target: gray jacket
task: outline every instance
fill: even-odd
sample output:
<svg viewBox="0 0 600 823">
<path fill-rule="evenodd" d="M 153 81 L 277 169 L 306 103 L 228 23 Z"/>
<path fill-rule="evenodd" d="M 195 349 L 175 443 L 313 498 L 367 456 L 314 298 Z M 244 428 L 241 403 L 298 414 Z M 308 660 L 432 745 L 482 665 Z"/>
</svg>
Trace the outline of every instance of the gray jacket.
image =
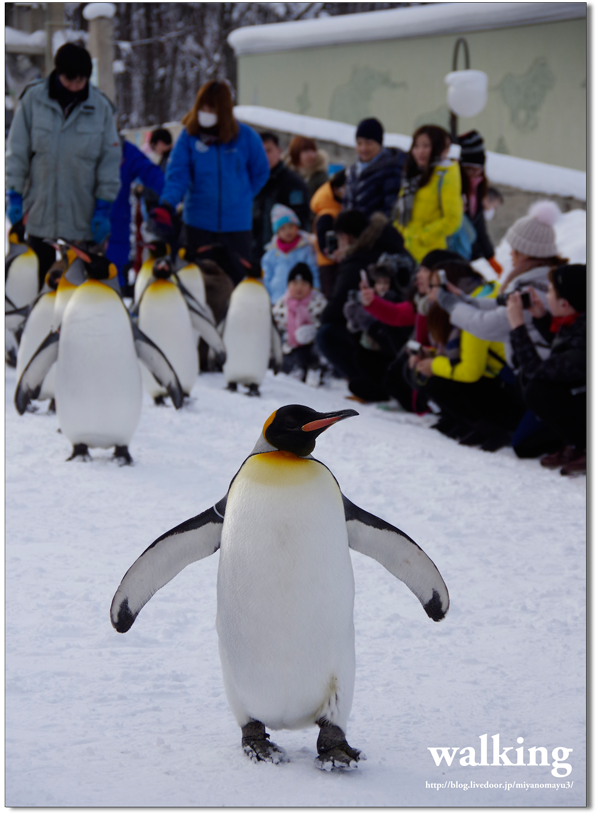
<svg viewBox="0 0 600 823">
<path fill-rule="evenodd" d="M 23 195 L 23 211 L 29 211 L 27 229 L 30 235 L 45 238 L 63 237 L 70 240 L 91 240 L 93 236 L 90 225 L 97 198 L 111 202 L 116 199 L 120 186 L 121 147 L 114 119 L 112 103 L 96 88 L 90 85 L 87 99 L 77 104 L 66 120 L 59 102 L 49 97 L 49 77 L 29 86 L 20 100 L 9 133 L 6 158 L 6 186 Z"/>
<path fill-rule="evenodd" d="M 512 366 L 512 347 L 510 341 L 510 333 L 511 329 L 505 306 L 497 306 L 495 299 L 483 298 L 458 297 L 441 289 L 438 293 L 438 302 L 450 315 L 451 324 L 483 340 L 503 343 L 507 362 Z M 547 309 L 548 273 L 551 267 L 543 266 L 531 270 L 515 278 L 506 289 L 507 294 L 530 285 L 535 288 Z M 525 325 L 540 357 L 545 360 L 550 355 L 550 346 L 534 326 L 531 314 L 527 311 L 524 312 Z"/>
</svg>

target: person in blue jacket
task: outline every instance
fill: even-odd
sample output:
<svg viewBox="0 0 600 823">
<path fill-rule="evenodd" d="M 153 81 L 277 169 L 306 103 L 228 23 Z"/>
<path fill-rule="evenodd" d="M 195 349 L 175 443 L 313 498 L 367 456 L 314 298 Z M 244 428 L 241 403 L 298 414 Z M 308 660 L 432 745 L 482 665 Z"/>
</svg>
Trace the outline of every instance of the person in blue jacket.
<svg viewBox="0 0 600 823">
<path fill-rule="evenodd" d="M 189 254 L 203 246 L 220 245 L 227 250 L 231 264 L 228 273 L 237 284 L 246 274 L 240 259 L 250 260 L 252 245 L 252 205 L 254 197 L 269 179 L 270 168 L 261 139 L 252 128 L 235 120 L 230 89 L 226 82 L 209 81 L 200 88 L 193 106 L 183 119 L 184 128 L 173 149 L 167 166 L 165 187 L 158 207 L 150 214 L 156 224 L 162 224 L 165 236 L 174 232 L 175 207 L 183 200 L 183 242 Z"/>
<path fill-rule="evenodd" d="M 127 141 L 123 141 L 120 171 L 121 188 L 110 212 L 110 221 L 111 229 L 109 242 L 106 251 L 106 257 L 117 266 L 119 282 L 122 293 L 127 293 L 127 267 L 133 256 L 131 246 L 131 184 L 138 178 L 147 189 L 151 189 L 158 197 L 162 192 L 164 185 L 164 175 L 159 166 L 155 164 L 134 145 Z"/>
</svg>

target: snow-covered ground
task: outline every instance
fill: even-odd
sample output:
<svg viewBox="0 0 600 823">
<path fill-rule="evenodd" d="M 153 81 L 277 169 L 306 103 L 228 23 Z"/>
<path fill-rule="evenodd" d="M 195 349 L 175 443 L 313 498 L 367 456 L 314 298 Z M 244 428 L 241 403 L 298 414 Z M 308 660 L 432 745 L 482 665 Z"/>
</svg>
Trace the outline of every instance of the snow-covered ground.
<svg viewBox="0 0 600 823">
<path fill-rule="evenodd" d="M 356 690 L 347 738 L 369 758 L 350 774 L 323 773 L 314 767 L 316 730 L 273 732 L 273 739 L 286 748 L 292 762 L 279 766 L 253 764 L 242 754 L 238 729 L 224 696 L 215 630 L 217 555 L 188 567 L 150 601 L 128 635 L 118 635 L 108 622 L 111 598 L 127 568 L 158 535 L 218 501 L 275 407 L 299 402 L 324 411 L 352 407 L 342 385 L 314 390 L 283 375 L 267 375 L 259 400 L 223 391 L 222 374 L 204 374 L 197 380 L 191 404 L 180 411 L 154 407 L 146 397 L 140 426 L 130 446 L 136 465 L 119 469 L 102 450 L 93 450 L 93 463 L 65 463 L 71 447 L 44 410 L 19 418 L 13 406 L 14 370 L 6 371 L 6 805 L 11 806 L 175 807 L 582 806 L 585 802 L 585 478 L 568 480 L 532 461 L 519 461 L 507 448 L 494 455 L 465 448 L 429 429 L 430 419 L 358 405 L 359 417 L 344 421 L 318 439 L 315 456 L 331 468 L 349 499 L 402 528 L 428 552 L 447 582 L 452 603 L 445 621 L 434 625 L 409 590 L 370 558 L 352 553 L 356 584 Z M 547 747 L 550 765 L 531 767 L 435 765 L 428 747 L 474 748 L 479 760 L 480 736 L 485 735 L 500 735 L 500 750 L 518 745 Z M 552 776 L 552 750 L 566 746 L 572 771 L 567 777 Z M 502 788 L 474 788 L 471 783 L 501 783 Z M 524 788 L 533 782 L 554 788 Z"/>
<path fill-rule="evenodd" d="M 586 798 L 586 589 L 586 480 L 562 478 L 533 461 L 519 461 L 508 448 L 492 455 L 460 446 L 428 428 L 432 419 L 356 405 L 346 399 L 343 382 L 314 390 L 285 376 L 268 374 L 259 399 L 224 392 L 222 374 L 201 374 L 185 409 L 157 408 L 146 397 L 140 424 L 130 447 L 136 465 L 119 469 L 102 450 L 93 450 L 93 463 L 65 463 L 72 449 L 43 403 L 38 413 L 19 417 L 14 407 L 15 370 L 6 369 L 5 750 L 5 804 L 10 807 L 327 807 L 446 807 L 510 807 L 513 821 L 516 807 L 583 806 Z M 331 468 L 349 499 L 403 529 L 426 550 L 443 574 L 452 602 L 445 621 L 434 625 L 407 588 L 371 559 L 351 552 L 356 582 L 356 690 L 347 739 L 369 757 L 351 774 L 326 774 L 313 767 L 317 730 L 273 732 L 273 739 L 286 748 L 292 762 L 279 766 L 253 764 L 242 754 L 238 729 L 224 696 L 215 629 L 217 555 L 189 567 L 150 600 L 128 635 L 118 635 L 109 624 L 109 603 L 126 569 L 157 536 L 219 500 L 275 407 L 298 402 L 323 411 L 355 407 L 361 414 L 334 427 L 318 439 L 315 456 Z M 460 750 L 472 746 L 480 763 L 481 736 L 486 735 L 492 763 L 492 735 L 513 762 L 516 748 L 546 747 L 549 766 L 460 766 Z M 574 262 L 585 262 L 585 212 L 572 211 L 556 224 L 558 248 Z M 553 750 L 566 747 L 570 775 L 552 776 Z M 450 767 L 436 764 L 428 748 L 459 749 Z M 497 248 L 497 260 L 509 266 L 506 243 Z"/>
</svg>

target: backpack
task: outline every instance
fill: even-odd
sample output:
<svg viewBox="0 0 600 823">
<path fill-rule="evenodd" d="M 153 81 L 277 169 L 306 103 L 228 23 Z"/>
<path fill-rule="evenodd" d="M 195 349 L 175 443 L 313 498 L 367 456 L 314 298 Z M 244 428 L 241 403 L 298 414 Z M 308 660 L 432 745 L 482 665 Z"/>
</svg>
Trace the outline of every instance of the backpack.
<svg viewBox="0 0 600 823">
<path fill-rule="evenodd" d="M 471 221 L 467 215 L 463 214 L 462 222 L 460 228 L 454 233 L 446 238 L 447 249 L 457 253 L 470 262 L 472 247 L 477 237 L 477 232 Z M 440 174 L 438 185 L 438 199 L 440 211 L 443 213 L 441 201 L 441 190 L 445 174 Z"/>
</svg>

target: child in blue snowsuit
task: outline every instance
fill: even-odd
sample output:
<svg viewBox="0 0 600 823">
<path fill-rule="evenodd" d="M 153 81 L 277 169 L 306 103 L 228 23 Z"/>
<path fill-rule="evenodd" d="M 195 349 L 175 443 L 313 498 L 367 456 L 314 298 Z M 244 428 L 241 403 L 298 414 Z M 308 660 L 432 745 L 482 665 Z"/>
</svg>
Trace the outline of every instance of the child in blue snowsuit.
<svg viewBox="0 0 600 823">
<path fill-rule="evenodd" d="M 271 211 L 271 221 L 274 235 L 261 260 L 261 267 L 263 272 L 264 284 L 270 295 L 272 305 L 277 302 L 287 291 L 288 276 L 292 268 L 299 262 L 306 263 L 312 272 L 314 287 L 320 288 L 319 275 L 316 254 L 308 234 L 300 229 L 300 223 L 296 214 L 289 208 L 281 204 L 276 204 Z"/>
</svg>

